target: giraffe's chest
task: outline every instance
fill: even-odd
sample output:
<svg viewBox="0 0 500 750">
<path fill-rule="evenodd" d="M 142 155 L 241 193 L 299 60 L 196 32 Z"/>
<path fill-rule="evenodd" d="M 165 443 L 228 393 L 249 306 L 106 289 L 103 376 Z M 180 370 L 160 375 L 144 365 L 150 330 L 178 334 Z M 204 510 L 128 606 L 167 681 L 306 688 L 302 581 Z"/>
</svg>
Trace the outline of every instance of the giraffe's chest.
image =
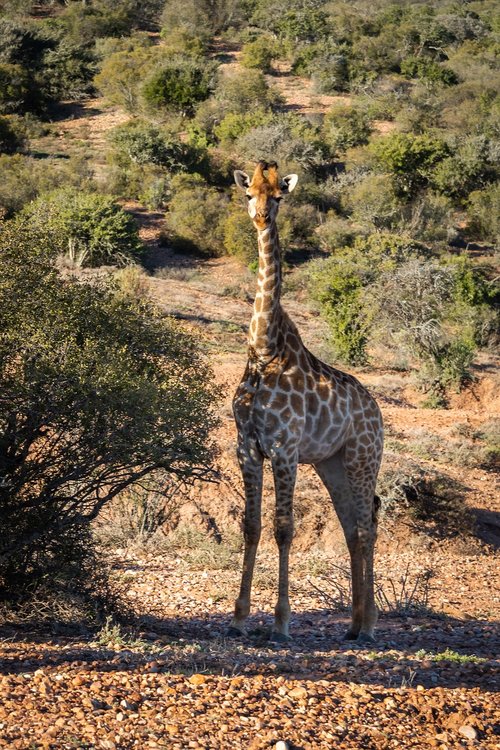
<svg viewBox="0 0 500 750">
<path fill-rule="evenodd" d="M 333 410 L 328 397 L 321 399 L 322 394 L 310 389 L 293 387 L 285 371 L 278 378 L 245 378 L 239 386 L 233 404 L 235 417 L 240 437 L 249 441 L 255 441 L 262 453 L 267 457 L 271 457 L 280 451 L 296 452 L 300 463 L 314 463 L 323 459 L 340 449 L 345 441 L 350 425 L 348 413 L 338 403 Z"/>
</svg>

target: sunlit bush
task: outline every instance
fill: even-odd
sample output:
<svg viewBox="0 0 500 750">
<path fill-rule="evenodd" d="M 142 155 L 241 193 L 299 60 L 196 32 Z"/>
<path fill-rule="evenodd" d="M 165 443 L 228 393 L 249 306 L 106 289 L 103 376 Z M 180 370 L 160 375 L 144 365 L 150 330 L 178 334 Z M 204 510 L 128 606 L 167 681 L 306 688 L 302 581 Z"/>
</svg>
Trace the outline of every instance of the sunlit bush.
<svg viewBox="0 0 500 750">
<path fill-rule="evenodd" d="M 42 195 L 21 211 L 22 221 L 36 233 L 46 229 L 51 232 L 54 245 L 75 264 L 81 266 L 95 266 L 105 263 L 122 264 L 140 254 L 142 247 L 135 221 L 132 216 L 121 209 L 115 202 L 113 197 L 69 188 L 64 188 Z"/>
</svg>

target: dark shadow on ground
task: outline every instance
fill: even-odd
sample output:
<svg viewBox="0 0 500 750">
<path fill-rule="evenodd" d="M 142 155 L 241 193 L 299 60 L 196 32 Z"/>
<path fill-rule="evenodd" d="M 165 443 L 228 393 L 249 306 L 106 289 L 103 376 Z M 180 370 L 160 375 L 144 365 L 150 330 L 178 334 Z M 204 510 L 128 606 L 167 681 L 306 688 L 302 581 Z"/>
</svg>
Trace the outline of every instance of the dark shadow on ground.
<svg viewBox="0 0 500 750">
<path fill-rule="evenodd" d="M 390 687 L 421 685 L 425 687 L 472 688 L 494 691 L 500 688 L 499 664 L 495 660 L 500 648 L 500 623 L 477 620 L 465 621 L 443 616 L 432 616 L 407 618 L 382 616 L 377 629 L 377 643 L 361 648 L 343 640 L 349 616 L 324 610 L 315 610 L 294 615 L 291 624 L 292 641 L 284 647 L 270 644 L 268 638 L 271 622 L 269 615 L 257 614 L 249 619 L 249 636 L 239 639 L 226 639 L 229 614 L 220 614 L 197 617 L 176 617 L 161 619 L 146 615 L 124 630 L 124 644 L 121 649 L 96 645 L 90 635 L 74 644 L 74 639 L 37 636 L 36 641 L 42 648 L 36 657 L 20 661 L 11 645 L 12 655 L 0 659 L 0 674 L 32 673 L 42 665 L 56 666 L 76 662 L 92 665 L 92 669 L 103 672 L 137 670 L 182 674 L 201 672 L 212 674 L 280 674 L 312 680 L 327 679 L 337 682 L 351 682 Z M 0 636 L 7 640 L 23 642 L 36 640 L 17 631 L 3 629 Z M 65 647 L 57 650 L 42 649 L 47 640 Z M 448 651 L 448 655 L 435 660 L 432 655 L 443 654 Z"/>
<path fill-rule="evenodd" d="M 95 107 L 85 107 L 84 102 L 68 101 L 66 102 L 61 102 L 51 109 L 50 114 L 50 120 L 53 122 L 94 116 L 99 114 L 103 111 Z"/>
<path fill-rule="evenodd" d="M 472 508 L 471 511 L 475 519 L 475 535 L 481 540 L 495 549 L 500 549 L 500 512 L 490 510 L 482 508 Z"/>
<path fill-rule="evenodd" d="M 41 151 L 30 151 L 29 156 L 34 159 L 43 160 L 47 159 L 68 160 L 71 158 L 69 154 L 58 153 Z"/>
<path fill-rule="evenodd" d="M 183 252 L 170 246 L 157 243 L 147 245 L 144 253 L 141 259 L 141 264 L 149 273 L 154 274 L 159 272 L 163 269 L 175 269 L 195 269 L 199 268 L 207 261 L 207 257 L 200 253 L 193 250 Z M 153 225 L 158 215 L 156 212 L 149 223 L 142 217 L 135 212 L 129 212 L 134 215 L 141 227 L 148 228 Z"/>
<path fill-rule="evenodd" d="M 212 318 L 202 315 L 197 315 L 186 313 L 181 313 L 177 311 L 172 311 L 170 316 L 178 320 L 184 320 L 184 321 L 200 323 L 206 325 L 216 325 L 222 328 L 230 328 L 231 332 L 235 332 L 239 331 L 245 333 L 248 331 L 248 324 L 240 324 L 224 319 Z"/>
</svg>

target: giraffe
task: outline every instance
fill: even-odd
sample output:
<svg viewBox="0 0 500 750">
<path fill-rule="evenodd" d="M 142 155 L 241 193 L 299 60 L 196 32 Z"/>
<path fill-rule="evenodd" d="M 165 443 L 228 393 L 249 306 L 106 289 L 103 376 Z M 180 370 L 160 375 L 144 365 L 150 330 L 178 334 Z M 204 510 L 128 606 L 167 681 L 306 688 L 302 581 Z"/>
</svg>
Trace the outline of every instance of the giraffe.
<svg viewBox="0 0 500 750">
<path fill-rule="evenodd" d="M 379 505 L 375 487 L 383 449 L 383 424 L 378 404 L 357 379 L 322 362 L 305 347 L 295 325 L 282 307 L 280 300 L 282 275 L 276 219 L 280 200 L 295 188 L 298 178 L 295 173 L 279 179 L 277 164 L 260 161 L 251 177 L 238 169 L 234 174 L 235 182 L 247 197 L 249 214 L 258 234 L 259 266 L 257 289 L 249 332 L 247 366 L 233 401 L 233 409 L 238 432 L 237 452 L 245 489 L 244 554 L 241 584 L 228 636 L 246 635 L 245 622 L 250 610 L 251 585 L 261 529 L 261 503 L 264 459 L 271 460 L 276 498 L 274 533 L 279 552 L 278 597 L 270 640 L 280 643 L 290 640 L 289 555 L 293 533 L 293 497 L 298 464 L 312 464 L 329 493 L 343 530 L 350 555 L 352 582 L 352 621 L 344 638 L 362 643 L 373 642 L 377 613 L 374 596 L 373 560 Z"/>
</svg>

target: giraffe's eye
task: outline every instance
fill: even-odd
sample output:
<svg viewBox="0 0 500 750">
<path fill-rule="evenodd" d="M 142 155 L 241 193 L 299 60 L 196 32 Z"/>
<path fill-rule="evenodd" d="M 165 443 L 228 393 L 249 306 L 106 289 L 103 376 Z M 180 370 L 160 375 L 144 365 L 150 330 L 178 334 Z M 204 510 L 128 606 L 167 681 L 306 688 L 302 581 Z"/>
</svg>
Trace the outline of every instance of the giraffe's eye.
<svg viewBox="0 0 500 750">
<path fill-rule="evenodd" d="M 249 202 L 251 200 L 252 196 L 248 194 L 245 194 L 245 196 Z"/>
</svg>

